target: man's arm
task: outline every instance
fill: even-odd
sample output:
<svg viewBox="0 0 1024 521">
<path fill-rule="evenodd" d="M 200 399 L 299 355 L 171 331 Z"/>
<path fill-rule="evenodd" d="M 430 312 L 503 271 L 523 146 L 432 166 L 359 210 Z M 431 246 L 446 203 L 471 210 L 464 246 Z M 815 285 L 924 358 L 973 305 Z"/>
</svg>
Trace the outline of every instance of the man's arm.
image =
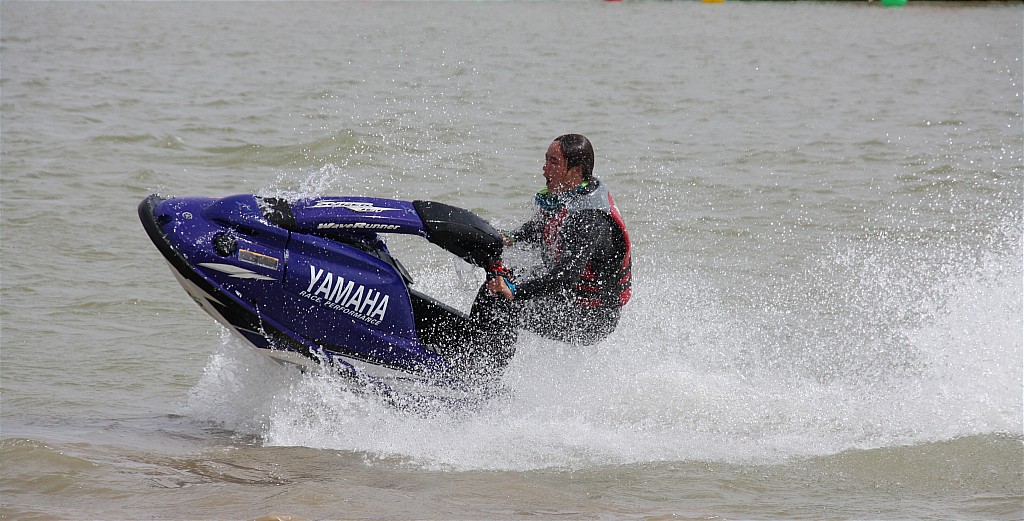
<svg viewBox="0 0 1024 521">
<path fill-rule="evenodd" d="M 535 216 L 522 225 L 517 229 L 508 233 L 507 237 L 512 243 L 517 242 L 522 242 L 535 243 L 539 242 L 544 225 L 545 220 L 539 211 Z"/>
<path fill-rule="evenodd" d="M 578 281 L 588 262 L 606 248 L 613 248 L 616 229 L 605 213 L 599 210 L 584 210 L 568 215 L 560 230 L 559 237 L 562 247 L 560 259 L 548 268 L 544 274 L 536 278 L 521 282 L 516 286 L 515 299 L 525 299 L 567 292 Z"/>
</svg>

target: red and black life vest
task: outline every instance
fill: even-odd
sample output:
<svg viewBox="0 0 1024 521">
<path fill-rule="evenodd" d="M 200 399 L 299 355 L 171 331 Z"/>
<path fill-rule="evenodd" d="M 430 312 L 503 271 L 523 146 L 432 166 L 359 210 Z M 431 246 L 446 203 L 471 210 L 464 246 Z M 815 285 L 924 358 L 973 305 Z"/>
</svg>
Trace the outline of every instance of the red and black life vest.
<svg viewBox="0 0 1024 521">
<path fill-rule="evenodd" d="M 580 275 L 579 281 L 572 287 L 578 302 L 585 307 L 621 307 L 629 301 L 631 294 L 631 243 L 623 220 L 610 193 L 601 182 L 593 191 L 575 196 L 564 202 L 566 206 L 551 214 L 542 231 L 542 240 L 549 258 L 556 261 L 561 257 L 561 243 L 558 238 L 563 224 L 567 216 L 574 212 L 584 210 L 600 210 L 608 214 L 621 233 L 624 244 L 624 253 L 621 262 L 614 273 L 599 274 L 595 271 L 593 260 L 589 261 Z"/>
</svg>

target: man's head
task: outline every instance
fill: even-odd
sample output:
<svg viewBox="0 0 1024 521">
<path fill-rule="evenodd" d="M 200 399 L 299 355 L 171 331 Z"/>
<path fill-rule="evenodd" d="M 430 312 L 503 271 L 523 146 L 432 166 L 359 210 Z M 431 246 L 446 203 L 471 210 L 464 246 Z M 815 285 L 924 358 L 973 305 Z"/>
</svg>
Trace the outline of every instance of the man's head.
<svg viewBox="0 0 1024 521">
<path fill-rule="evenodd" d="M 578 134 L 567 134 L 558 137 L 550 145 L 545 157 L 544 174 L 549 192 L 553 194 L 560 194 L 571 190 L 583 182 L 591 179 L 593 174 L 594 156 L 592 145 L 586 137 Z"/>
<path fill-rule="evenodd" d="M 594 160 L 594 151 L 591 143 L 585 136 L 578 134 L 565 134 L 555 139 L 556 142 L 560 143 L 562 152 L 566 160 L 569 169 L 578 166 L 582 169 L 581 173 L 583 180 L 590 180 L 593 174 Z"/>
</svg>

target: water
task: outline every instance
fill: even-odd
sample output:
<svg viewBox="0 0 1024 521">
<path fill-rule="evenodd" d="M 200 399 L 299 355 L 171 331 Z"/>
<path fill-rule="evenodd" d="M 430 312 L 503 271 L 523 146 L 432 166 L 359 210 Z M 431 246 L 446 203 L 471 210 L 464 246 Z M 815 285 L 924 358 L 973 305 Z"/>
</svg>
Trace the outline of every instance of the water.
<svg viewBox="0 0 1024 521">
<path fill-rule="evenodd" d="M 873 3 L 601 2 L 547 3 L 5 3 L 0 4 L 2 133 L 0 517 L 13 519 L 538 518 L 669 519 L 1024 518 L 1022 384 L 1022 10 L 1020 3 L 911 2 L 900 10 Z M 548 142 L 570 130 L 588 134 L 598 150 L 596 173 L 612 187 L 635 242 L 635 295 L 613 337 L 593 348 L 572 348 L 525 334 L 504 380 L 508 395 L 470 408 L 396 409 L 325 374 L 291 372 L 236 344 L 180 290 L 136 219 L 135 207 L 146 194 L 343 194 L 432 199 L 470 208 L 503 227 L 526 220 Z M 477 275 L 421 243 L 393 244 L 423 290 L 467 307 L 471 293 L 458 278 Z"/>
</svg>

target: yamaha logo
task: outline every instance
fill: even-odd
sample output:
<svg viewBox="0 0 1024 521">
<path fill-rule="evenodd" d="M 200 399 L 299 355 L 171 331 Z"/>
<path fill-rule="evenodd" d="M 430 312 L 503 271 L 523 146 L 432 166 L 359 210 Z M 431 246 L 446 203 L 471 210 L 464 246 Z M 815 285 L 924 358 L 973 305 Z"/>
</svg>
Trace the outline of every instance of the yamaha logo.
<svg viewBox="0 0 1024 521">
<path fill-rule="evenodd" d="M 315 266 L 311 264 L 308 287 L 303 291 L 299 291 L 300 296 L 307 298 L 333 310 L 341 312 L 375 325 L 379 325 L 385 318 L 389 302 L 389 295 L 365 286 L 352 280 L 346 280 L 341 276 Z"/>
</svg>

